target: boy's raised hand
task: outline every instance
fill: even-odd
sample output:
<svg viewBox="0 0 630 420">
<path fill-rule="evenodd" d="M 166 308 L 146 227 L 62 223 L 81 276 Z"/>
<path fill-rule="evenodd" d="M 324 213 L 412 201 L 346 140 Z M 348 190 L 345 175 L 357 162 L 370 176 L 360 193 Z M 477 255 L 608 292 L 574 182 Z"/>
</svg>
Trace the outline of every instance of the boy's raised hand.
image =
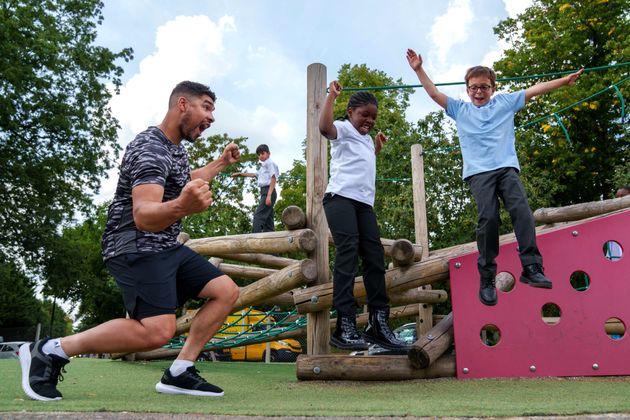
<svg viewBox="0 0 630 420">
<path fill-rule="evenodd" d="M 583 73 L 584 69 L 582 68 L 577 72 L 570 74 L 567 77 L 566 75 L 567 81 L 567 85 L 573 85 L 582 73 Z"/>
<path fill-rule="evenodd" d="M 416 53 L 413 49 L 408 49 L 406 55 L 409 64 L 411 68 L 415 71 L 416 71 L 420 68 L 421 68 L 423 61 L 421 56 Z"/>
</svg>

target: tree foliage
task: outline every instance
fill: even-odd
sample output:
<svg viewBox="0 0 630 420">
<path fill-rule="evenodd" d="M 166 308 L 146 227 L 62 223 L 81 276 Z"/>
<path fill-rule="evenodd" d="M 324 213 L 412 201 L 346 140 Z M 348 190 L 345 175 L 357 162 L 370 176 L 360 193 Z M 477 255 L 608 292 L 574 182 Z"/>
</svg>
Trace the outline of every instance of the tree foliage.
<svg viewBox="0 0 630 420">
<path fill-rule="evenodd" d="M 0 327 L 23 327 L 35 325 L 43 320 L 43 315 L 41 302 L 35 296 L 35 285 L 23 272 L 23 271 L 12 262 L 6 259 L 0 255 L 0 290 L 3 290 L 0 294 Z"/>
<path fill-rule="evenodd" d="M 101 252 L 101 239 L 105 226 L 107 214 L 107 204 L 103 204 L 87 215 L 85 220 L 80 224 L 64 228 L 60 234 L 50 241 L 44 261 L 44 283 L 43 294 L 52 298 L 61 298 L 72 305 L 78 305 L 77 315 L 81 319 L 78 329 L 82 330 L 113 318 L 124 317 L 125 311 L 121 295 L 114 279 L 110 276 L 102 259 Z"/>
<path fill-rule="evenodd" d="M 520 161 L 530 192 L 540 205 L 564 205 L 607 198 L 616 188 L 615 183 L 627 173 L 629 141 L 627 123 L 621 122 L 621 101 L 612 89 L 558 115 L 569 132 L 570 143 L 554 117 L 516 132 Z M 630 56 L 630 0 L 618 0 L 572 2 L 553 0 L 538 0 L 516 19 L 507 19 L 494 28 L 498 36 L 512 45 L 495 65 L 499 77 L 511 77 L 607 66 L 627 61 Z M 565 87 L 536 98 L 517 114 L 517 125 L 522 124 L 561 109 L 588 97 L 628 76 L 628 67 L 618 67 L 583 74 L 574 87 Z M 508 84 L 509 89 L 525 88 L 540 80 L 520 80 Z M 626 103 L 630 98 L 628 93 L 630 81 L 619 86 Z"/>
<path fill-rule="evenodd" d="M 231 178 L 230 173 L 243 171 L 243 168 L 253 161 L 259 160 L 256 155 L 250 153 L 245 143 L 246 137 L 232 138 L 226 134 L 197 139 L 188 149 L 190 164 L 192 169 L 198 168 L 219 157 L 226 145 L 232 142 L 238 145 L 241 152 L 241 160 L 227 168 L 213 180 L 210 188 L 213 194 L 213 203 L 205 212 L 189 216 L 184 219 L 182 225 L 182 230 L 187 233 L 193 238 L 197 238 L 247 233 L 251 231 L 251 220 L 253 213 L 251 209 L 244 204 L 245 193 L 252 192 L 251 185 L 242 180 L 250 178 Z"/>
<path fill-rule="evenodd" d="M 112 116 L 108 105 L 111 95 L 106 86 L 111 83 L 116 90 L 121 84 L 122 68 L 114 64 L 117 59 L 129 60 L 133 54 L 129 48 L 116 53 L 94 44 L 97 25 L 101 23 L 103 2 L 96 0 L 9 0 L 0 4 L 0 168 L 0 252 L 23 252 L 27 262 L 38 263 L 35 258 L 62 221 L 71 218 L 74 212 L 90 205 L 90 190 L 98 191 L 100 178 L 117 158 L 117 122 Z"/>
</svg>

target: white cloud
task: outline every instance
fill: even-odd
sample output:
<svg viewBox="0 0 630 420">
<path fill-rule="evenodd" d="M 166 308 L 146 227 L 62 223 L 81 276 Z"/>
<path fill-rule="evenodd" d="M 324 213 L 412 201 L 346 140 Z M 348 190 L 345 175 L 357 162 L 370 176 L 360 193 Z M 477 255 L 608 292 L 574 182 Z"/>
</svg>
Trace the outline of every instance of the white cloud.
<svg viewBox="0 0 630 420">
<path fill-rule="evenodd" d="M 120 90 L 120 94 L 113 97 L 110 103 L 113 115 L 117 118 L 121 126 L 119 133 L 119 142 L 123 148 L 132 140 L 135 135 L 151 125 L 159 124 L 167 110 L 168 97 L 173 87 L 182 80 L 192 80 L 210 84 L 212 80 L 223 76 L 233 67 L 224 55 L 224 38 L 226 33 L 236 31 L 234 17 L 224 16 L 215 23 L 206 16 L 178 16 L 158 28 L 155 37 L 155 51 L 141 60 L 138 72 L 132 76 Z M 101 201 L 109 199 L 113 196 L 118 175 L 118 168 L 108 171 L 108 178 L 102 181 L 101 191 L 96 200 Z"/>
<path fill-rule="evenodd" d="M 469 29 L 474 17 L 470 2 L 470 0 L 453 0 L 448 3 L 448 8 L 445 14 L 436 17 L 433 22 L 429 36 L 429 38 L 437 48 L 436 54 L 438 61 L 444 63 L 452 47 L 457 44 L 466 42 L 469 37 Z"/>
<path fill-rule="evenodd" d="M 250 150 L 254 150 L 259 143 L 269 144 L 280 170 L 288 170 L 301 149 L 300 145 L 305 131 L 304 113 L 306 90 L 306 75 L 274 42 L 263 39 L 256 39 L 257 45 L 246 46 L 248 54 L 233 53 L 240 48 L 236 39 L 228 37 L 228 33 L 236 31 L 236 23 L 233 17 L 225 16 L 215 22 L 206 16 L 179 16 L 158 27 L 155 34 L 155 50 L 145 57 L 141 57 L 137 73 L 133 74 L 110 103 L 114 116 L 120 121 L 119 142 L 123 148 L 139 133 L 151 125 L 159 124 L 167 110 L 168 97 L 173 86 L 183 80 L 192 80 L 209 84 L 218 94 L 217 108 L 214 114 L 216 121 L 203 135 L 227 133 L 230 137 L 247 137 Z M 115 191 L 118 174 L 118 167 L 108 172 L 108 178 L 102 180 L 101 192 L 95 200 L 100 201 L 110 199 Z M 245 28 L 245 33 L 238 33 L 242 37 L 248 37 L 248 31 L 256 32 L 256 28 Z"/>
<path fill-rule="evenodd" d="M 527 8 L 533 4 L 533 0 L 504 0 L 505 8 L 510 18 L 516 18 L 518 14 L 522 13 Z"/>
<path fill-rule="evenodd" d="M 225 15 L 216 24 L 206 16 L 179 16 L 156 29 L 155 52 L 141 60 L 138 73 L 132 76 L 122 88 L 120 95 L 114 97 L 111 102 L 113 114 L 120 122 L 122 129 L 120 143 L 125 146 L 134 135 L 143 130 L 149 125 L 159 123 L 167 110 L 168 97 L 173 87 L 182 80 L 193 80 L 207 83 L 213 79 L 224 75 L 230 70 L 231 66 L 224 56 L 223 40 L 226 33 L 236 30 L 234 19 Z"/>
</svg>

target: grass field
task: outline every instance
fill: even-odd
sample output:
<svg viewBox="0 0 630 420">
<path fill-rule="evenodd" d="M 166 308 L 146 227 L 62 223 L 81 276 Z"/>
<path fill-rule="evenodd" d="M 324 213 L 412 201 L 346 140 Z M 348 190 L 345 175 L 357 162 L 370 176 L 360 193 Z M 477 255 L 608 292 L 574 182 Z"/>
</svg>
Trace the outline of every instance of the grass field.
<svg viewBox="0 0 630 420">
<path fill-rule="evenodd" d="M 225 390 L 225 397 L 209 398 L 164 395 L 156 393 L 153 387 L 170 361 L 128 363 L 119 361 L 92 359 L 75 359 L 68 366 L 64 381 L 58 385 L 65 398 L 57 402 L 39 402 L 28 399 L 21 390 L 19 361 L 15 360 L 0 360 L 0 418 L 3 411 L 110 411 L 213 414 L 219 415 L 308 416 L 513 416 L 595 414 L 602 413 L 630 413 L 630 377 L 520 379 L 516 380 L 473 380 L 459 381 L 453 378 L 396 382 L 301 382 L 296 379 L 294 364 L 273 363 L 197 362 L 202 375 Z"/>
</svg>

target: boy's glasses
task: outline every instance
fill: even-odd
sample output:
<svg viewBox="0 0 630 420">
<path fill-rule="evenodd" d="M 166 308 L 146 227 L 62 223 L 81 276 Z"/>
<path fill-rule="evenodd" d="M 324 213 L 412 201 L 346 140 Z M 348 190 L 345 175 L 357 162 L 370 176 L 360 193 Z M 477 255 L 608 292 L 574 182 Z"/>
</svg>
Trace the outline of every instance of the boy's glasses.
<svg viewBox="0 0 630 420">
<path fill-rule="evenodd" d="M 475 85 L 472 85 L 467 87 L 467 89 L 471 92 L 475 92 L 480 90 L 480 91 L 485 93 L 491 90 L 492 88 L 492 86 L 488 85 L 481 85 L 479 86 Z"/>
</svg>

